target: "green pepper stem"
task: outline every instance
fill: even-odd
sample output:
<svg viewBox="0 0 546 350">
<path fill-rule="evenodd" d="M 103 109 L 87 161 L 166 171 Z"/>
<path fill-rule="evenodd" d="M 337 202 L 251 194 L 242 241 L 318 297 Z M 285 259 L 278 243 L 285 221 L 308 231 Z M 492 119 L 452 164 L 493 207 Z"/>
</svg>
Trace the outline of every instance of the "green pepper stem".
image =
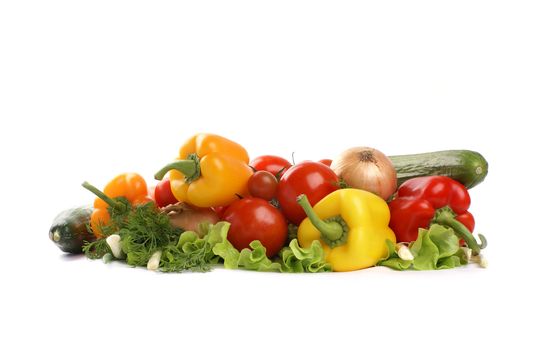
<svg viewBox="0 0 546 350">
<path fill-rule="evenodd" d="M 462 223 L 455 219 L 456 214 L 452 209 L 448 207 L 437 209 L 433 222 L 452 228 L 458 237 L 463 239 L 472 251 L 474 255 L 479 255 L 481 249 L 483 249 L 487 246 L 487 242 L 486 238 L 481 234 L 477 234 L 480 239 L 479 245 L 475 238 L 469 230 Z"/>
<path fill-rule="evenodd" d="M 192 182 L 200 176 L 200 168 L 199 159 L 196 154 L 190 154 L 187 159 L 183 160 L 178 160 L 168 164 L 158 171 L 153 177 L 157 180 L 161 180 L 165 176 L 167 172 L 171 170 L 175 170 L 179 171 L 184 174 L 187 182 Z"/>
<path fill-rule="evenodd" d="M 107 203 L 110 207 L 117 208 L 122 208 L 123 204 L 122 203 L 115 200 L 108 196 L 103 192 L 100 190 L 86 181 L 81 185 L 88 190 Z"/>
<path fill-rule="evenodd" d="M 310 221 L 321 234 L 321 237 L 326 239 L 327 241 L 334 242 L 341 240 L 346 234 L 343 225 L 335 221 L 331 221 L 327 222 L 323 220 L 316 214 L 311 205 L 306 195 L 302 193 L 297 199 L 298 204 L 302 207 Z M 336 246 L 341 244 L 337 243 Z"/>
</svg>

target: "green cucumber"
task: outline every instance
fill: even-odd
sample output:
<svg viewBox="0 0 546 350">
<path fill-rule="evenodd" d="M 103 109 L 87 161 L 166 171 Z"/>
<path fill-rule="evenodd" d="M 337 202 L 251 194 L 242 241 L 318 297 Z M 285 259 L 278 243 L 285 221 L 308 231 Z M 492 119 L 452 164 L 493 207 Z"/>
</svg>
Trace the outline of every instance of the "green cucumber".
<svg viewBox="0 0 546 350">
<path fill-rule="evenodd" d="M 424 176 L 438 175 L 447 176 L 462 183 L 467 188 L 471 188 L 482 182 L 488 173 L 488 164 L 484 157 L 478 152 L 467 150 L 448 150 L 435 152 L 407 155 L 389 156 L 397 172 L 398 187 L 404 182 L 412 178 Z"/>
</svg>

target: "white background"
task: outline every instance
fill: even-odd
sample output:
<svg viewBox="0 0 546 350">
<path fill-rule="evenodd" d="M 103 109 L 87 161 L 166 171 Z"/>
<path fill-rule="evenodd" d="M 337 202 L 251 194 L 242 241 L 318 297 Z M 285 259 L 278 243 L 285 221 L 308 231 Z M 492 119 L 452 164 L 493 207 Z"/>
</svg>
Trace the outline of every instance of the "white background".
<svg viewBox="0 0 546 350">
<path fill-rule="evenodd" d="M 546 10 L 542 1 L 238 1 L 17 1 L 0 3 L 0 99 L 2 172 L 1 229 L 0 349 L 54 347 L 58 349 L 135 348 L 240 348 L 271 349 L 344 348 L 449 349 L 509 347 L 540 348 L 543 340 L 545 231 L 544 226 L 544 128 L 538 124 L 546 115 Z M 179 145 L 196 132 L 217 132 L 244 145 L 251 155 L 276 154 L 289 158 L 294 150 L 296 160 L 328 158 L 351 146 L 373 146 L 390 155 L 450 149 L 473 149 L 489 160 L 490 172 L 485 182 L 471 191 L 477 230 L 488 236 L 490 269 L 471 267 L 439 272 L 399 272 L 378 268 L 349 273 L 313 275 L 282 275 L 217 269 L 209 273 L 162 274 L 63 255 L 48 239 L 47 233 L 53 217 L 64 208 L 91 203 L 94 197 L 79 186 L 85 179 L 100 187 L 120 172 L 137 171 L 153 183 L 151 174 L 176 155 Z"/>
</svg>

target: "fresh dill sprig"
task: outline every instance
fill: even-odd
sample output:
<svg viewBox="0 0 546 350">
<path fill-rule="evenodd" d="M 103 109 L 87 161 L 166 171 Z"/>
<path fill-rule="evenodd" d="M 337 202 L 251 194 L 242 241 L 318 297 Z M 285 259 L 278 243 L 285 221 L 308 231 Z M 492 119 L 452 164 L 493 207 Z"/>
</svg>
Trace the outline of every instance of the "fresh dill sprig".
<svg viewBox="0 0 546 350">
<path fill-rule="evenodd" d="M 105 238 L 102 238 L 92 242 L 84 242 L 82 249 L 83 253 L 90 259 L 100 259 L 106 254 L 111 252 L 111 250 L 107 243 Z"/>
<path fill-rule="evenodd" d="M 110 215 L 110 221 L 106 224 L 100 225 L 101 235 L 102 238 L 100 238 L 92 242 L 84 242 L 82 249 L 83 253 L 90 259 L 101 259 L 106 254 L 112 252 L 106 241 L 107 237 L 113 234 L 117 234 L 126 221 L 129 214 L 133 209 L 133 208 L 127 199 L 123 197 L 117 197 L 113 199 L 121 205 L 117 207 L 108 207 L 108 211 Z M 87 224 L 87 228 L 89 232 L 92 232 L 91 224 Z"/>
<path fill-rule="evenodd" d="M 169 245 L 162 253 L 160 265 L 161 271 L 166 272 L 179 272 L 185 270 L 199 271 L 202 272 L 210 271 L 212 265 L 218 263 L 220 257 L 213 253 L 214 244 L 205 238 L 201 239 L 196 239 L 195 241 L 185 243 L 182 247 L 178 246 Z"/>
<path fill-rule="evenodd" d="M 121 249 L 126 255 L 126 263 L 132 266 L 146 266 L 152 255 L 157 251 L 161 251 L 160 270 L 164 272 L 179 272 L 184 270 L 209 271 L 212 265 L 218 262 L 219 258 L 212 251 L 213 243 L 205 239 L 196 239 L 181 246 L 177 246 L 182 230 L 172 225 L 167 214 L 163 213 L 156 208 L 152 202 L 132 207 L 125 200 L 126 206 L 124 210 L 110 209 L 111 220 L 105 225 L 101 225 L 102 238 L 94 242 L 88 243 L 84 246 L 84 252 L 89 258 L 98 259 L 111 252 L 105 238 L 115 233 L 120 236 Z M 208 224 L 199 227 L 202 234 L 206 234 L 209 228 Z M 119 201 L 120 197 L 115 199 Z"/>
<path fill-rule="evenodd" d="M 160 271 L 171 272 L 176 272 L 189 269 L 201 271 L 210 270 L 212 264 L 218 262 L 219 258 L 212 251 L 214 243 L 208 239 L 197 239 L 196 235 L 191 241 L 185 242 L 179 246 L 179 240 L 182 230 L 173 226 L 168 215 L 157 209 L 153 202 L 134 206 L 124 197 L 110 198 L 87 182 L 82 185 L 109 204 L 108 211 L 111 219 L 105 224 L 100 226 L 101 238 L 94 242 L 86 243 L 83 249 L 88 258 L 99 259 L 112 252 L 107 242 L 108 237 L 115 234 L 119 236 L 119 241 L 127 263 L 132 266 L 146 266 L 155 252 L 162 252 L 162 258 L 159 263 Z M 211 226 L 207 225 L 200 225 L 199 229 L 202 235 L 207 234 Z"/>
<path fill-rule="evenodd" d="M 127 255 L 127 264 L 134 266 L 146 266 L 150 258 L 156 251 L 161 250 L 170 245 L 175 245 L 182 230 L 171 225 L 169 217 L 165 214 L 160 212 L 152 203 L 149 203 L 135 207 L 127 216 L 127 220 L 123 223 L 122 228 L 118 233 L 121 238 L 121 243 L 122 249 Z"/>
<path fill-rule="evenodd" d="M 131 212 L 135 209 L 125 197 L 117 197 L 113 199 L 121 205 L 115 207 L 109 206 L 108 211 L 110 215 L 110 219 L 108 223 L 101 226 L 101 234 L 104 238 L 116 233 L 123 228 Z"/>
</svg>

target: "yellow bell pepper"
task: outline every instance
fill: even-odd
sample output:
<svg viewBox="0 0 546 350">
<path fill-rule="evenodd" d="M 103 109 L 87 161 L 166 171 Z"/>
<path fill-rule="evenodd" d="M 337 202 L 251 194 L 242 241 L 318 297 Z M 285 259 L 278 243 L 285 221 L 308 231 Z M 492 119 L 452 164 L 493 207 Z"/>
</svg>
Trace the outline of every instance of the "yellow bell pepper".
<svg viewBox="0 0 546 350">
<path fill-rule="evenodd" d="M 155 174 L 155 178 L 160 180 L 169 172 L 171 189 L 175 197 L 180 201 L 199 207 L 225 206 L 238 199 L 237 195 L 244 195 L 247 191 L 247 181 L 254 171 L 248 166 L 249 158 L 247 152 L 242 146 L 221 136 L 201 133 L 194 136 L 181 146 L 178 159 L 174 162 L 169 164 Z"/>
<path fill-rule="evenodd" d="M 396 244 L 396 238 L 394 233 L 389 227 L 390 213 L 387 203 L 377 195 L 363 190 L 355 189 L 340 189 L 326 196 L 312 208 L 305 195 L 301 195 L 298 199 L 299 204 L 303 207 L 308 217 L 300 224 L 297 235 L 299 244 L 303 247 L 309 247 L 314 240 L 320 240 L 324 250 L 326 261 L 330 263 L 334 271 L 352 271 L 373 266 L 388 253 L 386 242 L 387 238 Z"/>
</svg>

